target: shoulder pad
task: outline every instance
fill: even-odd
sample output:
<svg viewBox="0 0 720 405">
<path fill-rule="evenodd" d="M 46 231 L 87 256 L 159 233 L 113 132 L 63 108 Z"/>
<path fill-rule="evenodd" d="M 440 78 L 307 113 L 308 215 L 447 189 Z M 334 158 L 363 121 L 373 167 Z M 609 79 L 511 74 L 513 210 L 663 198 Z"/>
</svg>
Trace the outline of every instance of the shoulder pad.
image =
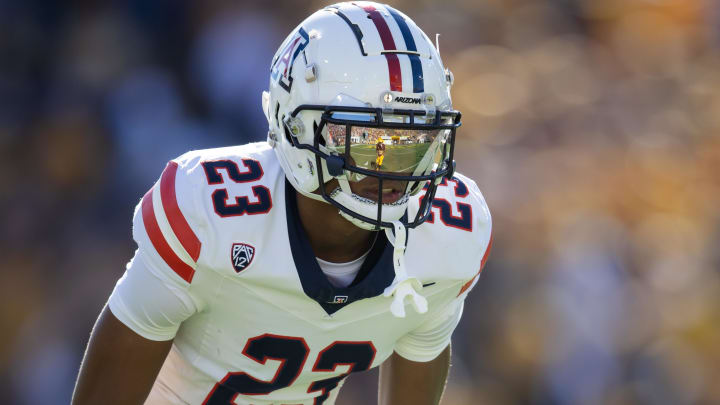
<svg viewBox="0 0 720 405">
<path fill-rule="evenodd" d="M 256 214 L 266 213 L 272 206 L 270 190 L 277 181 L 280 169 L 273 150 L 265 143 L 253 143 L 239 146 L 191 151 L 169 162 L 160 179 L 144 197 L 136 210 L 133 233 L 138 245 L 152 252 L 150 256 L 154 268 L 162 271 L 163 275 L 190 285 L 200 264 L 212 263 L 216 255 L 214 248 L 222 234 L 241 227 L 226 218 L 242 218 L 251 229 L 255 224 L 251 218 Z"/>
<path fill-rule="evenodd" d="M 196 209 L 196 202 L 192 193 L 187 191 L 192 188 L 192 165 L 181 157 L 168 163 L 160 178 L 145 195 L 136 209 L 133 230 L 133 236 L 140 247 L 156 254 L 149 254 L 154 269 L 169 269 L 188 284 L 192 282 L 202 248 L 201 231 L 205 222 L 202 213 Z"/>
<path fill-rule="evenodd" d="M 406 260 L 413 261 L 418 276 L 425 280 L 434 281 L 439 278 L 448 281 L 464 283 L 475 278 L 484 265 L 490 248 L 491 241 L 492 221 L 489 209 L 476 183 L 471 179 L 457 172 L 450 180 L 445 180 L 438 187 L 432 206 L 430 219 L 414 230 L 410 231 L 408 251 L 409 256 Z M 416 212 L 423 194 L 412 200 L 411 214 Z"/>
</svg>

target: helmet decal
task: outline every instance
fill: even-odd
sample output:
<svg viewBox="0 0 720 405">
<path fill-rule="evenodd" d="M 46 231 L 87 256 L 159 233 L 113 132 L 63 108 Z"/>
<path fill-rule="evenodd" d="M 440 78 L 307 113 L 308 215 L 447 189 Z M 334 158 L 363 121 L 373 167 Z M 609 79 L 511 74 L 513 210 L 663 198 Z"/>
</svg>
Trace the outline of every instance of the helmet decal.
<svg viewBox="0 0 720 405">
<path fill-rule="evenodd" d="M 300 26 L 294 38 L 287 42 L 286 47 L 278 55 L 277 59 L 273 63 L 271 69 L 271 80 L 278 82 L 281 87 L 289 93 L 291 89 L 293 80 L 292 75 L 292 66 L 299 53 L 305 49 L 309 42 L 309 37 L 306 31 Z"/>
</svg>

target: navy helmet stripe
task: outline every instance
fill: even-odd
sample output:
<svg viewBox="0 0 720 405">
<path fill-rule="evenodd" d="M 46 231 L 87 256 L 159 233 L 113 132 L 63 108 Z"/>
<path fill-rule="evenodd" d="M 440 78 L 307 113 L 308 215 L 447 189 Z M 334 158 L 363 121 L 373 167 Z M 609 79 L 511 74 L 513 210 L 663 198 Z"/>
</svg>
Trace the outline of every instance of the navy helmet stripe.
<svg viewBox="0 0 720 405">
<path fill-rule="evenodd" d="M 398 25 L 402 34 L 407 50 L 410 51 L 417 52 L 417 48 L 414 39 L 405 19 L 394 9 L 391 7 L 386 7 Z M 424 92 L 424 82 L 423 77 L 422 64 L 418 55 L 406 55 L 410 58 L 413 80 L 413 93 L 420 93 Z"/>
</svg>

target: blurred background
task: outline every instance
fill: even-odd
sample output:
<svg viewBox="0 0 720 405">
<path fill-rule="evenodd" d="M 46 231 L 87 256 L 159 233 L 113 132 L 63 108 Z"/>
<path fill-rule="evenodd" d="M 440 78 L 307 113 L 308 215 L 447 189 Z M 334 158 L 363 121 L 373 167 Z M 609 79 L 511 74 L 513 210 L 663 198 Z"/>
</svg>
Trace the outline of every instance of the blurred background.
<svg viewBox="0 0 720 405">
<path fill-rule="evenodd" d="M 412 17 L 432 39 L 439 32 L 443 60 L 455 74 L 454 103 L 464 116 L 457 143 L 459 170 L 477 180 L 494 216 L 494 248 L 480 282 L 469 296 L 463 319 L 454 336 L 454 364 L 443 404 L 720 404 L 720 9 L 716 0 L 410 0 L 389 2 Z M 131 237 L 132 209 L 159 176 L 166 162 L 187 150 L 265 140 L 266 122 L 260 108 L 260 93 L 267 85 L 270 60 L 279 43 L 305 16 L 331 2 L 312 1 L 156 0 L 94 1 L 0 0 L 0 298 L 0 404 L 68 404 L 81 358 L 93 322 L 136 247 Z M 373 373 L 351 377 L 338 404 L 365 404 L 375 378 Z"/>
</svg>

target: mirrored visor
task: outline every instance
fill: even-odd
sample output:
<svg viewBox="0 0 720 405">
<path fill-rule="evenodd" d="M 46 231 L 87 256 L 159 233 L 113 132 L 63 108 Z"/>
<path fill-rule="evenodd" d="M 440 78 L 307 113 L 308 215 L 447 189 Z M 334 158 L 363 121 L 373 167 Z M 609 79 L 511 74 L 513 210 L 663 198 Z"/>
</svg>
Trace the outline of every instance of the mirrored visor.
<svg viewBox="0 0 720 405">
<path fill-rule="evenodd" d="M 374 171 L 415 176 L 426 174 L 442 161 L 445 150 L 445 145 L 450 133 L 450 129 L 408 129 L 350 126 L 350 136 L 346 134 L 346 125 L 327 123 L 327 148 L 339 155 L 349 155 L 349 164 L 361 168 Z M 357 174 L 350 174 L 350 181 L 357 181 L 365 177 Z"/>
</svg>

